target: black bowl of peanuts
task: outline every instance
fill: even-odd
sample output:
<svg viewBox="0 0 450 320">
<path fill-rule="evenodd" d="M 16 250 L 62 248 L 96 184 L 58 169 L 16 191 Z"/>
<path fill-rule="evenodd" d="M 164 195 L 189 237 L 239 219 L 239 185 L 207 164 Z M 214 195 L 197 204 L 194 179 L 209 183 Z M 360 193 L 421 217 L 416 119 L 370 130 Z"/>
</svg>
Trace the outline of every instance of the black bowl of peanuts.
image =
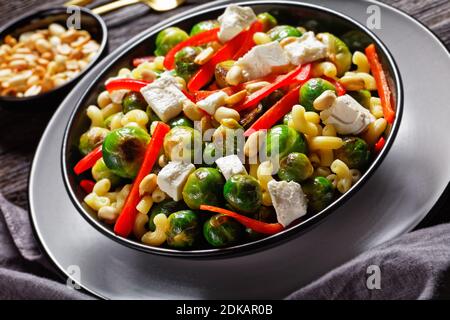
<svg viewBox="0 0 450 320">
<path fill-rule="evenodd" d="M 12 107 L 26 103 L 61 98 L 67 93 L 77 80 L 81 78 L 90 68 L 106 52 L 107 42 L 107 27 L 101 18 L 87 9 L 78 7 L 74 10 L 62 7 L 43 9 L 20 17 L 0 29 L 0 105 Z"/>
</svg>

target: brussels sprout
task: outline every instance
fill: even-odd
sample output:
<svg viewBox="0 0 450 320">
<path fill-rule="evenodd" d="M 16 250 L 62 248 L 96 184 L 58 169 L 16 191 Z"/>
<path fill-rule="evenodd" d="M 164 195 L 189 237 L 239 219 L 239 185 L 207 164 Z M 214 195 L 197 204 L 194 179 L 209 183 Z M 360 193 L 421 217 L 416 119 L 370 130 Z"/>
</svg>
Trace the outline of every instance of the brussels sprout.
<svg viewBox="0 0 450 320">
<path fill-rule="evenodd" d="M 318 35 L 319 39 L 327 45 L 329 52 L 329 57 L 332 62 L 336 65 L 337 71 L 337 76 L 340 77 L 346 72 L 350 70 L 352 62 L 352 55 L 349 49 L 345 43 L 337 37 L 329 33 L 322 33 Z"/>
<path fill-rule="evenodd" d="M 334 151 L 336 158 L 341 160 L 346 163 L 349 168 L 358 169 L 364 169 L 369 162 L 370 157 L 370 153 L 368 144 L 362 139 L 357 137 L 347 137 L 343 139 L 344 143 L 342 147 Z"/>
<path fill-rule="evenodd" d="M 271 13 L 265 12 L 257 15 L 257 19 L 263 24 L 263 31 L 266 32 L 271 29 L 275 27 L 278 23 L 275 17 L 270 14 Z"/>
<path fill-rule="evenodd" d="M 155 229 L 155 225 L 153 221 L 155 216 L 161 213 L 166 214 L 164 215 L 168 216 L 173 213 L 182 210 L 187 209 L 187 207 L 183 201 L 163 200 L 165 201 L 153 205 L 150 211 L 149 216 L 148 227 L 150 231 L 154 231 Z"/>
<path fill-rule="evenodd" d="M 170 131 L 164 138 L 164 151 L 166 155 L 169 159 L 173 161 L 178 160 L 189 161 L 193 162 L 196 152 L 202 152 L 201 148 L 202 144 L 202 138 L 200 132 L 190 127 L 184 126 L 174 126 Z"/>
<path fill-rule="evenodd" d="M 308 205 L 314 212 L 318 212 L 322 210 L 328 206 L 332 201 L 334 197 L 334 188 L 331 182 L 327 179 L 323 177 L 316 177 L 301 186 L 308 200 Z"/>
<path fill-rule="evenodd" d="M 307 179 L 313 175 L 314 169 L 308 157 L 302 153 L 294 152 L 291 153 L 280 161 L 280 167 L 278 172 L 278 176 L 281 180 L 290 181 L 301 182 Z"/>
<path fill-rule="evenodd" d="M 200 205 L 204 204 L 207 205 L 218 205 L 221 203 L 223 186 L 224 184 L 224 179 L 221 173 L 216 168 L 208 168 L 202 167 L 191 173 L 187 180 L 182 192 L 185 203 L 192 209 L 199 209 Z"/>
<path fill-rule="evenodd" d="M 292 120 L 292 112 L 290 112 L 286 114 L 283 118 L 283 123 L 284 125 L 288 125 L 290 120 Z"/>
<path fill-rule="evenodd" d="M 351 96 L 359 103 L 364 107 L 368 109 L 370 109 L 370 106 L 371 94 L 369 90 L 359 90 L 357 91 L 350 91 L 348 94 Z"/>
<path fill-rule="evenodd" d="M 203 154 L 203 160 L 205 165 L 208 166 L 214 166 L 215 160 L 216 160 L 221 157 L 220 156 L 219 154 L 216 154 L 216 147 L 214 143 L 207 143 L 204 149 Z"/>
<path fill-rule="evenodd" d="M 232 218 L 225 215 L 219 214 L 213 216 L 204 223 L 203 230 L 203 234 L 208 243 L 215 247 L 224 247 L 229 246 L 239 241 L 242 237 L 244 229 L 242 225 Z"/>
<path fill-rule="evenodd" d="M 261 206 L 259 210 L 254 214 L 250 217 L 256 220 L 268 223 L 276 223 L 277 221 L 277 216 L 275 211 L 273 207 Z M 261 238 L 264 237 L 264 234 L 259 233 L 250 228 L 246 228 L 245 231 L 247 235 L 247 237 L 251 240 L 256 240 Z"/>
<path fill-rule="evenodd" d="M 180 126 L 193 128 L 193 123 L 191 120 L 184 116 L 179 116 L 175 118 L 171 120 L 170 120 L 169 124 L 171 128 L 177 127 Z"/>
<path fill-rule="evenodd" d="M 84 155 L 86 155 L 92 151 L 93 149 L 102 144 L 109 131 L 108 129 L 97 127 L 91 127 L 88 131 L 82 134 L 79 141 L 79 145 L 78 147 L 80 152 Z"/>
<path fill-rule="evenodd" d="M 253 177 L 249 175 L 239 174 L 230 177 L 226 182 L 224 187 L 223 192 L 224 197 L 230 206 L 235 210 L 245 213 L 251 213 L 257 211 L 261 205 L 262 195 L 261 188 L 258 181 Z"/>
<path fill-rule="evenodd" d="M 169 50 L 179 43 L 188 39 L 189 35 L 184 31 L 177 27 L 171 27 L 161 31 L 157 36 L 156 41 L 156 46 L 155 55 L 159 56 L 163 56 L 167 54 Z"/>
<path fill-rule="evenodd" d="M 121 181 L 121 178 L 112 172 L 106 165 L 103 159 L 104 158 L 100 158 L 91 169 L 92 175 L 95 181 L 98 181 L 105 178 L 109 179 L 113 187 L 118 185 Z"/>
<path fill-rule="evenodd" d="M 151 108 L 152 107 L 148 106 L 147 105 L 146 112 L 149 119 L 149 124 L 150 126 L 153 121 L 161 121 L 159 117 L 157 116 Z"/>
<path fill-rule="evenodd" d="M 277 125 L 272 128 L 267 135 L 266 140 L 266 152 L 269 157 L 278 155 L 281 159 L 282 158 L 292 152 L 307 153 L 307 145 L 303 135 L 299 133 L 294 129 L 285 125 Z"/>
<path fill-rule="evenodd" d="M 198 23 L 193 26 L 190 32 L 190 36 L 193 36 L 199 33 L 217 28 L 220 26 L 218 21 L 216 20 L 205 20 L 207 21 L 202 21 Z"/>
<path fill-rule="evenodd" d="M 228 72 L 234 64 L 236 62 L 233 60 L 227 60 L 217 64 L 215 68 L 215 78 L 217 83 L 220 88 L 228 87 L 228 83 L 226 81 L 226 76 Z"/>
<path fill-rule="evenodd" d="M 169 228 L 166 233 L 167 237 L 167 242 L 168 246 L 173 248 L 182 249 L 188 248 L 193 246 L 198 239 L 198 235 L 200 234 L 200 228 L 199 221 L 198 217 L 196 213 L 190 210 L 183 210 L 170 214 L 168 219 L 169 223 Z"/>
<path fill-rule="evenodd" d="M 320 78 L 312 78 L 302 85 L 300 89 L 300 102 L 303 107 L 308 111 L 316 111 L 313 106 L 314 100 L 327 90 L 331 90 L 336 92 L 335 86 L 328 81 Z"/>
<path fill-rule="evenodd" d="M 286 25 L 279 25 L 271 29 L 267 32 L 272 41 L 280 41 L 285 38 L 290 37 L 298 37 L 302 36 L 302 33 L 296 28 L 292 26 Z"/>
<path fill-rule="evenodd" d="M 194 61 L 196 57 L 201 51 L 201 49 L 197 47 L 188 46 L 183 48 L 175 54 L 175 66 L 176 74 L 181 77 L 187 82 L 191 76 L 198 70 L 199 66 Z"/>
<path fill-rule="evenodd" d="M 112 172 L 121 177 L 134 179 L 141 165 L 145 152 L 147 144 L 151 138 L 146 131 L 137 127 L 123 127 L 110 132 L 106 137 L 102 147 L 103 158 L 106 165 Z"/>
<path fill-rule="evenodd" d="M 365 48 L 373 42 L 367 34 L 361 31 L 357 30 L 353 30 L 344 34 L 341 38 L 342 40 L 348 47 L 352 52 L 357 51 L 359 51 L 364 52 Z"/>
<path fill-rule="evenodd" d="M 130 111 L 136 109 L 146 111 L 148 105 L 141 93 L 136 91 L 131 91 L 127 93 L 126 93 L 123 99 L 122 103 L 123 109 L 123 113 L 125 114 Z"/>
</svg>

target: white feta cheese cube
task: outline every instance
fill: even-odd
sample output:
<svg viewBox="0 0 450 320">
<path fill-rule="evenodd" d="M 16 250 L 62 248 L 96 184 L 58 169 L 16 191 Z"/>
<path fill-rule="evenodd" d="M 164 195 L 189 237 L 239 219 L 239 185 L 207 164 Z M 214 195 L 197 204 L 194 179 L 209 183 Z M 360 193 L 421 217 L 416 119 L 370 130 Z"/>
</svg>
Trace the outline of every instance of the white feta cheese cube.
<svg viewBox="0 0 450 320">
<path fill-rule="evenodd" d="M 229 41 L 250 25 L 256 20 L 256 15 L 250 7 L 242 7 L 235 5 L 229 5 L 224 12 L 218 19 L 220 25 L 220 29 L 218 34 L 219 40 L 223 43 Z"/>
<path fill-rule="evenodd" d="M 195 171 L 195 167 L 194 164 L 175 161 L 173 161 L 164 166 L 158 174 L 157 179 L 157 183 L 160 189 L 163 191 L 174 200 L 178 201 L 182 199 L 182 191 L 188 177 L 191 173 Z"/>
<path fill-rule="evenodd" d="M 144 98 L 151 108 L 158 116 L 162 121 L 166 122 L 178 115 L 182 110 L 183 101 L 187 99 L 186 97 L 180 89 L 176 80 L 170 76 L 166 75 L 159 78 L 141 89 L 140 91 Z"/>
<path fill-rule="evenodd" d="M 284 50 L 285 50 L 292 64 L 297 65 L 303 64 L 319 60 L 327 56 L 327 46 L 316 38 L 313 32 L 310 31 L 305 33 L 294 41 L 284 46 Z"/>
<path fill-rule="evenodd" d="M 247 174 L 247 172 L 240 159 L 237 155 L 231 155 L 219 158 L 215 161 L 218 167 L 225 178 L 227 180 L 232 176 L 236 174 Z"/>
<path fill-rule="evenodd" d="M 225 105 L 226 98 L 228 98 L 228 96 L 225 92 L 221 91 L 219 91 L 210 95 L 204 99 L 197 102 L 197 107 L 203 110 L 209 114 L 213 116 L 215 112 L 218 107 Z"/>
<path fill-rule="evenodd" d="M 244 77 L 248 80 L 252 80 L 260 78 L 270 74 L 277 68 L 287 67 L 290 63 L 288 56 L 277 40 L 269 43 L 255 46 L 235 63 L 235 65 L 240 66 L 243 70 Z"/>
<path fill-rule="evenodd" d="M 331 124 L 335 126 L 337 133 L 344 135 L 351 134 L 358 134 L 365 130 L 371 122 L 375 121 L 375 117 L 367 109 L 362 106 L 353 98 L 349 95 L 345 95 L 337 98 L 331 107 L 321 112 L 320 117 L 325 124 Z"/>
<path fill-rule="evenodd" d="M 307 200 L 300 185 L 295 182 L 277 181 L 273 180 L 268 183 L 268 190 L 277 215 L 277 219 L 279 223 L 286 227 L 295 220 L 303 216 L 307 213 Z"/>
</svg>

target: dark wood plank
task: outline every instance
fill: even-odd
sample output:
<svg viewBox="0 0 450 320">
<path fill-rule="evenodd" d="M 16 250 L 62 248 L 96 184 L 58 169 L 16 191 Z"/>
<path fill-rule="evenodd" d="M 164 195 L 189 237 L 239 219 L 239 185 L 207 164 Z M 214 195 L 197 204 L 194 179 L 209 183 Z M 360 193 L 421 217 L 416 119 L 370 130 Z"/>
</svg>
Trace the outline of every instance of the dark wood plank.
<svg viewBox="0 0 450 320">
<path fill-rule="evenodd" d="M 27 208 L 27 181 L 30 167 L 35 148 L 50 116 L 50 112 L 39 111 L 34 113 L 19 111 L 12 112 L 7 110 L 0 109 L 0 190 L 9 200 L 22 207 Z M 153 12 L 143 4 L 138 4 L 107 15 L 104 17 L 109 27 L 110 35 L 110 46 L 112 51 L 130 37 L 140 32 L 156 22 L 169 16 L 206 1 L 202 0 L 188 0 L 187 4 L 175 11 L 162 14 L 157 14 Z M 447 47 L 450 47 L 450 1 L 446 0 L 384 0 L 383 2 L 391 4 L 418 19 L 431 29 L 443 40 Z M 38 7 L 63 4 L 63 0 L 22 0 L 18 1 L 0 1 L 0 26 L 17 16 L 34 10 Z M 93 4 L 97 5 L 108 1 L 95 0 Z"/>
</svg>

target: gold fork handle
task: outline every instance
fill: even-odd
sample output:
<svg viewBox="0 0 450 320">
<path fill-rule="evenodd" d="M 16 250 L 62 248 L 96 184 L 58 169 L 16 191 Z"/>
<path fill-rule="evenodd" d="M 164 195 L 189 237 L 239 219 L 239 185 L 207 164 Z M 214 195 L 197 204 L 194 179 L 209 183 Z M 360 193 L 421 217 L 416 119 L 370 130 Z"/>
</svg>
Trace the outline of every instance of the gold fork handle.
<svg viewBox="0 0 450 320">
<path fill-rule="evenodd" d="M 71 0 L 64 3 L 64 6 L 68 7 L 69 6 L 84 6 L 89 4 L 94 0 Z"/>
<path fill-rule="evenodd" d="M 93 9 L 91 10 L 95 13 L 100 15 L 117 9 L 126 6 L 133 4 L 139 3 L 141 1 L 139 0 L 120 0 L 110 3 L 106 4 Z"/>
</svg>

